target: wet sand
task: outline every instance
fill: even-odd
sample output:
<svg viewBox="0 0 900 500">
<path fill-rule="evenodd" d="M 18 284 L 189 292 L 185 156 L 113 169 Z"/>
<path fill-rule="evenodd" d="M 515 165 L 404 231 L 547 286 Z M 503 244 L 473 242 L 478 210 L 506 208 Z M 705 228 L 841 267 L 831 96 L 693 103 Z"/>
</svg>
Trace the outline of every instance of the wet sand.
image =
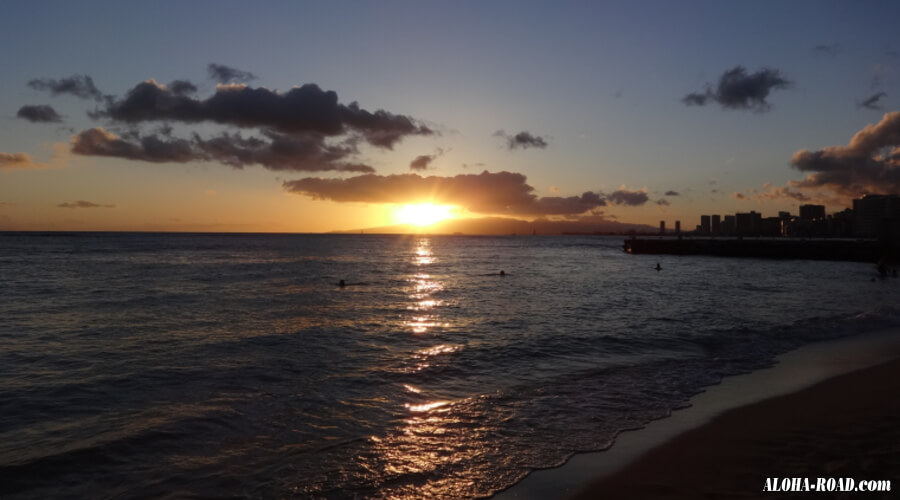
<svg viewBox="0 0 900 500">
<path fill-rule="evenodd" d="M 883 364 L 838 376 L 797 392 L 729 410 L 701 427 L 686 432 L 652 450 L 621 470 L 595 482 L 574 498 L 581 499 L 635 498 L 786 498 L 790 497 L 821 498 L 895 498 L 900 486 L 900 359 Z M 852 478 L 856 480 L 891 480 L 894 493 L 821 493 L 817 492 L 769 493 L 763 491 L 767 477 L 787 478 Z"/>
</svg>

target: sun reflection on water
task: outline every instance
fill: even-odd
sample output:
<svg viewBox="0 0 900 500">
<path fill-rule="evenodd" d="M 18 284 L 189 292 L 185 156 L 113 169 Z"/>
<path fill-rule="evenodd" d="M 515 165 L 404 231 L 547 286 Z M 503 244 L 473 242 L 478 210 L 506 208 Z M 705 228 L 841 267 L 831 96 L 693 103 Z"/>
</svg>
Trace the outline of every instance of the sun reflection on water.
<svg viewBox="0 0 900 500">
<path fill-rule="evenodd" d="M 415 335 L 423 335 L 435 328 L 448 326 L 446 322 L 442 322 L 437 312 L 438 308 L 443 305 L 443 301 L 432 296 L 444 289 L 443 284 L 435 279 L 422 268 L 437 263 L 439 259 L 432 253 L 430 240 L 426 238 L 417 239 L 411 262 L 417 267 L 417 272 L 407 279 L 410 284 L 410 291 L 408 295 L 412 302 L 406 306 L 407 310 L 417 313 L 404 323 Z"/>
</svg>

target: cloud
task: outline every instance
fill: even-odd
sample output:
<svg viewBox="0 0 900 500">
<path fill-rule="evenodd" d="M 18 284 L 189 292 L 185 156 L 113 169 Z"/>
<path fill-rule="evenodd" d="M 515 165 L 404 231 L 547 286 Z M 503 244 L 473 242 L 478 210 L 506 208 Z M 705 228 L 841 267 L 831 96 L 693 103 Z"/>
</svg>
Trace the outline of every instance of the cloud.
<svg viewBox="0 0 900 500">
<path fill-rule="evenodd" d="M 736 193 L 733 193 L 733 197 L 738 200 L 747 200 L 748 198 L 747 196 L 742 193 L 738 192 L 734 192 Z"/>
<path fill-rule="evenodd" d="M 40 163 L 35 163 L 27 153 L 12 153 L 0 152 L 0 170 L 17 170 L 40 169 L 49 168 L 51 165 Z"/>
<path fill-rule="evenodd" d="M 195 161 L 215 161 L 237 168 L 253 165 L 260 165 L 270 170 L 283 171 L 324 171 L 373 172 L 374 168 L 346 160 L 357 151 L 352 144 L 329 144 L 321 136 L 292 136 L 271 132 L 265 133 L 264 138 L 246 137 L 236 133 L 224 133 L 209 139 L 204 139 L 196 134 L 189 140 L 151 134 L 142 136 L 138 134 L 125 138 L 98 127 L 84 131 L 72 138 L 71 149 L 73 153 L 81 155 L 115 157 L 155 163 L 183 163 Z"/>
<path fill-rule="evenodd" d="M 434 154 L 430 155 L 420 155 L 410 162 L 409 167 L 411 170 L 422 171 L 426 170 L 432 162 L 438 157 L 444 154 L 444 149 L 438 148 Z"/>
<path fill-rule="evenodd" d="M 710 84 L 704 92 L 687 94 L 681 101 L 688 106 L 703 106 L 711 101 L 716 102 L 724 109 L 747 110 L 758 112 L 768 111 L 771 107 L 767 100 L 771 91 L 790 87 L 793 83 L 788 80 L 777 70 L 765 68 L 755 73 L 748 74 L 743 66 L 738 66 L 723 73 L 714 89 Z"/>
<path fill-rule="evenodd" d="M 37 78 L 29 80 L 27 85 L 35 90 L 48 91 L 53 95 L 68 94 L 84 99 L 93 99 L 99 101 L 104 99 L 104 95 L 98 90 L 90 76 L 77 74 L 70 77 L 57 80 L 49 78 Z"/>
<path fill-rule="evenodd" d="M 207 66 L 207 71 L 210 79 L 225 84 L 235 82 L 246 82 L 258 78 L 252 73 L 240 70 L 223 65 L 212 63 Z"/>
<path fill-rule="evenodd" d="M 680 194 L 679 192 L 672 190 L 670 190 L 665 192 L 665 196 L 679 196 Z"/>
<path fill-rule="evenodd" d="M 645 189 L 636 191 L 627 189 L 624 185 L 612 193 L 607 196 L 607 200 L 612 203 L 618 205 L 637 206 L 644 205 L 649 199 L 648 195 Z"/>
<path fill-rule="evenodd" d="M 25 105 L 20 108 L 17 113 L 17 117 L 36 123 L 58 123 L 62 122 L 62 118 L 50 105 Z"/>
<path fill-rule="evenodd" d="M 59 208 L 67 208 L 71 209 L 80 208 L 115 208 L 115 204 L 99 204 L 88 201 L 83 200 L 79 200 L 71 203 L 67 202 L 56 205 Z"/>
<path fill-rule="evenodd" d="M 791 159 L 792 166 L 802 172 L 808 172 L 804 180 L 789 182 L 792 187 L 804 189 L 825 189 L 844 196 L 857 197 L 871 193 L 900 193 L 900 111 L 886 113 L 878 124 L 868 125 L 854 135 L 847 146 L 830 146 L 817 151 L 801 150 L 796 152 Z"/>
<path fill-rule="evenodd" d="M 167 85 L 167 87 L 173 94 L 178 95 L 187 95 L 195 93 L 199 90 L 194 84 L 189 81 L 185 80 L 176 80 Z"/>
<path fill-rule="evenodd" d="M 505 139 L 509 150 L 535 148 L 545 149 L 548 145 L 547 140 L 542 137 L 532 135 L 530 132 L 524 131 L 518 133 L 514 135 L 509 135 L 502 130 L 498 130 L 492 136 L 501 137 Z"/>
<path fill-rule="evenodd" d="M 657 200 L 657 205 L 664 206 L 668 206 L 672 204 L 667 200 L 664 198 Z"/>
<path fill-rule="evenodd" d="M 819 44 L 811 48 L 811 51 L 816 55 L 822 55 L 832 57 L 836 57 L 840 51 L 840 45 L 836 44 Z"/>
<path fill-rule="evenodd" d="M 198 159 L 214 160 L 236 168 L 242 168 L 247 165 L 258 164 L 270 170 L 281 171 L 340 171 L 362 173 L 374 172 L 374 167 L 347 160 L 358 151 L 352 141 L 341 144 L 329 144 L 321 136 L 311 135 L 294 136 L 265 131 L 263 139 L 225 133 L 206 141 L 195 134 L 194 143 L 198 151 Z"/>
<path fill-rule="evenodd" d="M 137 84 L 123 99 L 110 102 L 105 109 L 91 114 L 95 118 L 106 118 L 130 124 L 152 121 L 171 121 L 191 124 L 209 122 L 245 128 L 262 128 L 288 134 L 314 134 L 334 136 L 352 133 L 360 135 L 373 146 L 391 149 L 396 142 L 409 135 L 433 135 L 432 130 L 407 116 L 393 114 L 383 110 L 372 112 L 363 109 L 355 102 L 348 105 L 339 104 L 336 92 L 323 90 L 314 84 L 306 84 L 281 93 L 263 88 L 254 88 L 243 85 L 219 85 L 212 96 L 202 100 L 175 93 L 171 89 L 152 80 Z"/>
<path fill-rule="evenodd" d="M 412 170 L 417 170 L 419 171 L 426 170 L 431 162 L 435 159 L 435 155 L 420 155 L 410 162 L 409 167 Z"/>
<path fill-rule="evenodd" d="M 462 174 L 451 177 L 430 176 L 426 177 L 413 173 L 382 176 L 371 174 L 342 179 L 308 178 L 284 182 L 283 187 L 290 192 L 318 199 L 342 202 L 389 203 L 407 203 L 427 201 L 461 206 L 472 212 L 486 214 L 549 215 L 578 215 L 606 205 L 606 201 L 600 193 L 588 191 L 579 196 L 561 197 L 538 197 L 524 175 L 505 171 L 494 173 L 484 171 L 480 174 Z"/>
<path fill-rule="evenodd" d="M 113 133 L 97 127 L 82 132 L 72 138 L 71 147 L 72 153 L 89 156 L 101 156 L 121 158 L 158 163 L 175 162 L 183 163 L 199 159 L 196 154 L 190 142 L 182 139 L 161 139 L 155 135 L 140 137 L 138 141 L 128 141 Z"/>
<path fill-rule="evenodd" d="M 864 108 L 871 110 L 882 110 L 883 108 L 879 102 L 883 98 L 888 96 L 885 92 L 879 92 L 857 103 L 857 107 Z"/>
</svg>

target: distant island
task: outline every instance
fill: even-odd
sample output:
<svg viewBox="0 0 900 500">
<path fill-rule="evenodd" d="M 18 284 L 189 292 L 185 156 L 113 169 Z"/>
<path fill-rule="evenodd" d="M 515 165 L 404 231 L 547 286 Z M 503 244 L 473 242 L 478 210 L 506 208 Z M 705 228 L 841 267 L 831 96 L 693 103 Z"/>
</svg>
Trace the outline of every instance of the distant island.
<svg viewBox="0 0 900 500">
<path fill-rule="evenodd" d="M 427 226 L 419 226 L 404 224 L 332 232 L 336 234 L 364 233 L 369 234 L 414 234 L 419 233 L 457 235 L 550 235 L 577 234 L 586 235 L 609 234 L 617 235 L 632 234 L 653 234 L 657 229 L 649 225 L 625 223 L 592 217 L 585 217 L 575 220 L 560 220 L 538 219 L 531 221 L 501 217 L 485 217 L 483 218 L 449 219 Z"/>
</svg>

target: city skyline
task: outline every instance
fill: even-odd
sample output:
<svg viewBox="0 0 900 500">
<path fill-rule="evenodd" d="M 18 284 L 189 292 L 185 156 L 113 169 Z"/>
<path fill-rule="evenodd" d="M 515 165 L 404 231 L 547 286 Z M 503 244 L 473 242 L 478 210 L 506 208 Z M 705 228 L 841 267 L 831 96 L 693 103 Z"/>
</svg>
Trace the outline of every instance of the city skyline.
<svg viewBox="0 0 900 500">
<path fill-rule="evenodd" d="M 441 219 L 489 217 L 657 225 L 660 220 L 681 220 L 687 231 L 702 214 L 795 211 L 800 204 L 820 204 L 837 213 L 863 194 L 900 194 L 900 113 L 897 104 L 900 39 L 891 25 L 900 8 L 892 2 L 764 2 L 742 5 L 695 1 L 674 6 L 663 2 L 524 4 L 514 2 L 423 4 L 413 2 L 301 4 L 272 1 L 259 8 L 236 2 L 159 3 L 151 7 L 103 2 L 6 5 L 9 26 L 0 48 L 7 65 L 0 79 L 0 230 L 107 230 L 319 232 L 352 230 L 406 223 L 422 226 Z"/>
</svg>

